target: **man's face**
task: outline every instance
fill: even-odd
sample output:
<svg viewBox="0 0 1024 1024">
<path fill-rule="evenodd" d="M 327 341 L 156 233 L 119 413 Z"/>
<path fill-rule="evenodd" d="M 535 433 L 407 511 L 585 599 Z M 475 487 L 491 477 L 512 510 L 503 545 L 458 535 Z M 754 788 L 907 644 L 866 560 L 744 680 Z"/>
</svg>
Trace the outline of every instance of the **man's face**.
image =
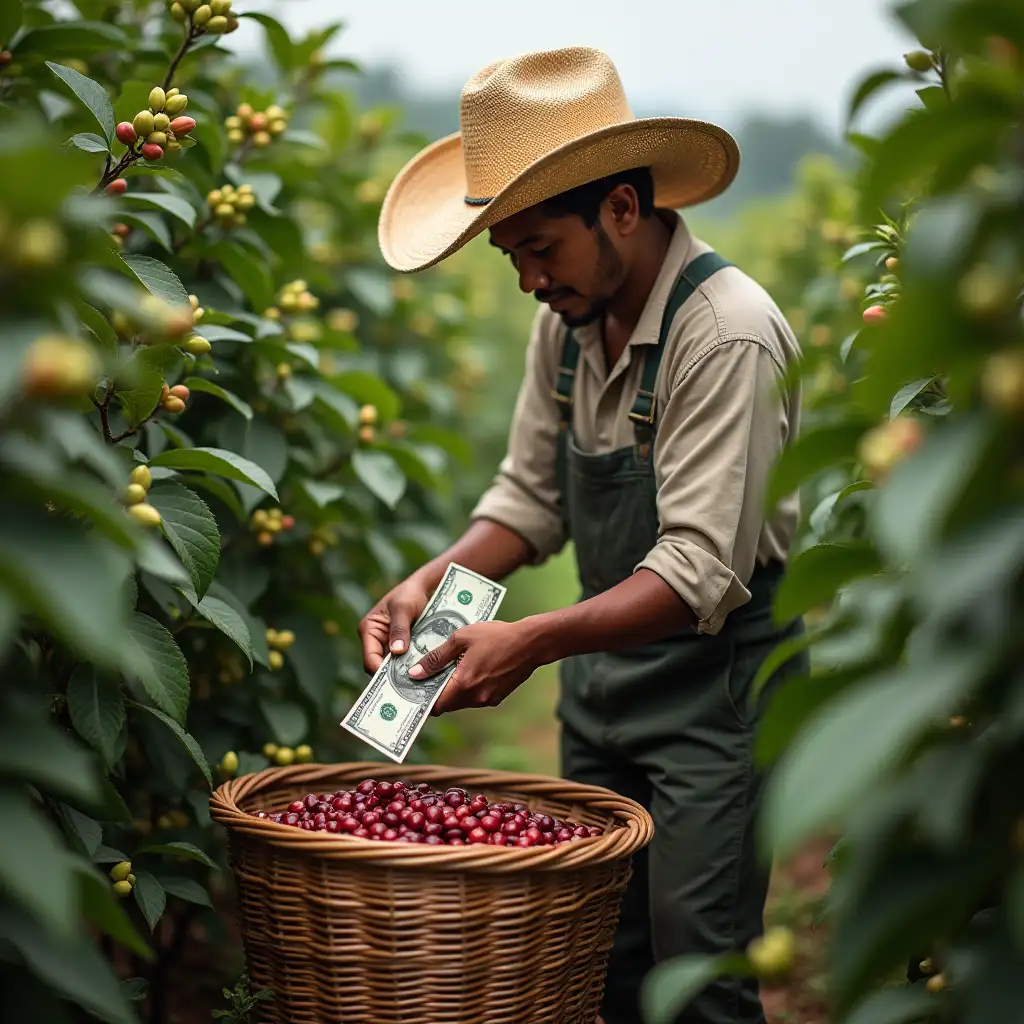
<svg viewBox="0 0 1024 1024">
<path fill-rule="evenodd" d="M 625 277 L 624 261 L 621 253 L 599 219 L 593 228 L 588 228 L 580 217 L 573 215 L 554 217 L 545 214 L 541 207 L 533 207 L 498 223 L 490 229 L 490 243 L 507 254 L 519 275 L 521 290 L 534 293 L 538 301 L 545 302 L 571 327 L 582 326 L 599 318 Z"/>
</svg>

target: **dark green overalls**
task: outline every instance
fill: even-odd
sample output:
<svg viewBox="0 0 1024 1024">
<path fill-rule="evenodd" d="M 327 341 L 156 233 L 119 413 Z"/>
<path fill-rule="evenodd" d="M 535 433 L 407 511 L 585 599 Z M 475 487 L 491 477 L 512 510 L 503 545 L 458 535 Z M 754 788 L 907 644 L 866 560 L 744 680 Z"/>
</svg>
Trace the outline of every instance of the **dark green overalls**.
<svg viewBox="0 0 1024 1024">
<path fill-rule="evenodd" d="M 753 821 L 763 781 L 754 772 L 752 749 L 758 711 L 747 702 L 751 683 L 765 655 L 788 633 L 773 626 L 770 603 L 783 569 L 778 563 L 756 569 L 748 585 L 752 600 L 729 615 L 719 635 L 686 633 L 617 653 L 588 654 L 564 661 L 558 714 L 562 722 L 562 772 L 566 778 L 607 787 L 648 807 L 655 821 L 655 835 L 649 848 L 636 857 L 610 961 L 602 1015 L 607 1024 L 639 1022 L 638 989 L 653 963 L 685 953 L 719 953 L 742 948 L 760 932 L 769 874 L 757 857 Z M 580 349 L 570 330 L 566 335 L 555 397 L 563 410 L 557 469 L 566 529 L 575 546 L 583 600 L 609 589 L 628 578 L 658 540 L 659 524 L 653 457 L 656 424 L 655 383 L 672 318 L 701 282 L 728 263 L 715 253 L 707 253 L 685 268 L 668 301 L 657 346 L 650 349 L 630 416 L 636 428 L 635 444 L 606 454 L 585 454 L 575 447 L 571 428 L 572 386 Z M 765 1021 L 755 981 L 726 979 L 705 990 L 679 1019 L 689 1024 L 743 1024 Z"/>
</svg>

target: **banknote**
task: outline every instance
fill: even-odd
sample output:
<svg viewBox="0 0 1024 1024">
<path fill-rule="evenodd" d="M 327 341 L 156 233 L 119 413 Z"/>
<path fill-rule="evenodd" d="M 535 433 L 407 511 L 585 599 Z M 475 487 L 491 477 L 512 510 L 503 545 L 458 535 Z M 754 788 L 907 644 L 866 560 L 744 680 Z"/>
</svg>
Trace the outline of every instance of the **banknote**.
<svg viewBox="0 0 1024 1024">
<path fill-rule="evenodd" d="M 402 763 L 454 669 L 454 663 L 429 679 L 416 680 L 409 677 L 409 669 L 429 652 L 442 644 L 459 628 L 474 623 L 494 619 L 506 591 L 505 587 L 452 562 L 412 630 L 409 649 L 402 655 L 388 655 L 341 724 L 347 730 L 393 760 Z"/>
</svg>

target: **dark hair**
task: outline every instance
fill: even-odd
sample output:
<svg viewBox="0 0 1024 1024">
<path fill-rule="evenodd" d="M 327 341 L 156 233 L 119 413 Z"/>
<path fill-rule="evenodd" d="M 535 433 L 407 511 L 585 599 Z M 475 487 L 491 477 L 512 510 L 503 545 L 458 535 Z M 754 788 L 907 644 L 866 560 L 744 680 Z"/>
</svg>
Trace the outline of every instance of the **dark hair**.
<svg viewBox="0 0 1024 1024">
<path fill-rule="evenodd" d="M 654 213 L 654 182 L 650 167 L 639 167 L 616 173 L 584 184 L 546 200 L 539 204 L 545 214 L 555 217 L 575 215 L 580 217 L 589 229 L 597 223 L 601 204 L 614 188 L 623 184 L 629 184 L 637 192 L 640 216 L 647 218 Z"/>
</svg>

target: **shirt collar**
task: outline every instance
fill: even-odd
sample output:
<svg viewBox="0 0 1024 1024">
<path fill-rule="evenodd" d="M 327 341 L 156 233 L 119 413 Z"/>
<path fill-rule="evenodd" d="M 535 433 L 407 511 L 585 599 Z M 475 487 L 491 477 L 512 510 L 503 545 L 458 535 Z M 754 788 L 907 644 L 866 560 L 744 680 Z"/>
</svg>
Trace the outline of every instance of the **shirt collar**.
<svg viewBox="0 0 1024 1024">
<path fill-rule="evenodd" d="M 691 259 L 691 253 L 694 247 L 694 239 L 683 218 L 678 212 L 659 210 L 655 214 L 661 216 L 672 229 L 673 233 L 662 265 L 637 324 L 628 342 L 628 346 L 645 345 L 657 345 L 659 338 L 663 316 L 674 285 L 681 272 Z M 601 324 L 597 322 L 575 330 L 575 334 L 581 345 L 601 340 Z"/>
</svg>

